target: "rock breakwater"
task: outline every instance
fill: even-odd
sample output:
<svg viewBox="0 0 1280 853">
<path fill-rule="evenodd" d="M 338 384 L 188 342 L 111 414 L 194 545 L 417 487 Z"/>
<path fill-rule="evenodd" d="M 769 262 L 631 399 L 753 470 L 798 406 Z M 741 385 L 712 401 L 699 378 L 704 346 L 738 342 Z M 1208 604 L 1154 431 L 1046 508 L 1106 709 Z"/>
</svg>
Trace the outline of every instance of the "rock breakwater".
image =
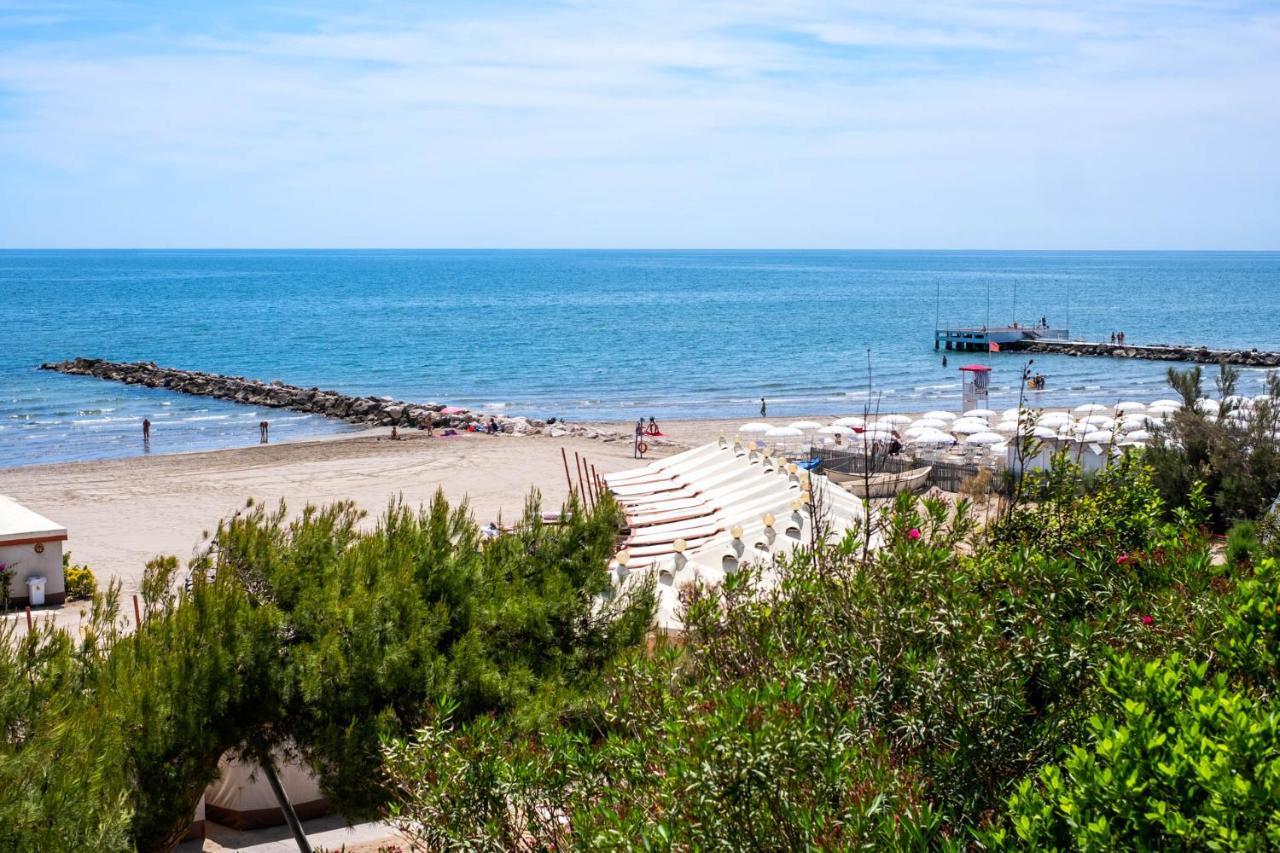
<svg viewBox="0 0 1280 853">
<path fill-rule="evenodd" d="M 1280 353 L 1256 350 L 1230 350 L 1168 344 L 1136 345 L 1066 341 L 1026 341 L 1004 345 L 1005 349 L 1023 352 L 1098 357 L 1108 357 L 1215 364 L 1223 362 L 1238 366 L 1272 368 L 1280 367 Z"/>
<path fill-rule="evenodd" d="M 290 385 L 277 380 L 267 382 L 241 377 L 163 367 L 151 362 L 116 362 L 92 358 L 76 358 L 68 361 L 42 364 L 41 369 L 65 374 L 85 376 L 263 407 L 277 408 L 329 417 L 364 425 L 425 429 L 429 426 L 466 430 L 486 426 L 492 417 L 502 433 L 519 435 L 546 434 L 554 438 L 568 435 L 614 441 L 626 438 L 627 434 L 529 418 L 491 415 L 436 403 L 415 403 L 374 396 L 351 396 L 336 391 Z"/>
</svg>

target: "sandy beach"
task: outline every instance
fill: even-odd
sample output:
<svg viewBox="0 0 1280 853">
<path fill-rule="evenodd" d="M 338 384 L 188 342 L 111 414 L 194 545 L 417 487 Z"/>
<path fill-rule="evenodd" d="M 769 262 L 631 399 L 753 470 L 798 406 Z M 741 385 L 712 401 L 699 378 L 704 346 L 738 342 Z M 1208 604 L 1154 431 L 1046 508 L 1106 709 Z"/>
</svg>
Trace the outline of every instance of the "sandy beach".
<svg viewBox="0 0 1280 853">
<path fill-rule="evenodd" d="M 294 512 L 308 503 L 323 504 L 350 498 L 375 517 L 397 496 L 414 506 L 429 500 L 439 488 L 451 502 L 467 500 L 478 522 L 518 517 L 531 490 L 539 489 L 548 508 L 558 507 L 568 494 L 560 448 L 587 457 L 601 473 L 636 466 L 630 442 L 564 437 L 467 434 L 448 438 L 431 438 L 418 431 L 405 431 L 399 441 L 389 441 L 386 430 L 371 430 L 358 436 L 254 446 L 222 451 L 149 455 L 132 458 L 0 469 L 0 492 L 65 525 L 69 531 L 67 546 L 75 561 L 90 565 L 103 588 L 112 578 L 120 578 L 126 595 L 137 591 L 145 562 L 159 554 L 173 554 L 186 561 L 201 544 L 204 534 L 251 499 L 273 504 L 283 499 Z M 655 445 L 648 457 L 657 458 L 735 431 L 742 420 L 726 421 L 685 421 L 662 424 L 671 444 Z M 58 621 L 75 623 L 84 603 L 74 601 L 58 611 Z M 599 429 L 626 432 L 631 424 L 591 424 Z"/>
</svg>

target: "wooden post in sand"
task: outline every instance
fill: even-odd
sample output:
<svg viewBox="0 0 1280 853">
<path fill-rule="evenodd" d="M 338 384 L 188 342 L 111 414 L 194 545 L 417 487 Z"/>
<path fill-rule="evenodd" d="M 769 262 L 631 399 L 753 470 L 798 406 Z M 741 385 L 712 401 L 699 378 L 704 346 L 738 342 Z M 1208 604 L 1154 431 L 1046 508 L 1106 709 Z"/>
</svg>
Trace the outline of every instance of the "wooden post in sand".
<svg viewBox="0 0 1280 853">
<path fill-rule="evenodd" d="M 601 480 L 593 464 L 591 467 L 591 476 L 594 487 L 596 491 L 597 501 L 603 493 L 603 489 Z"/>
<path fill-rule="evenodd" d="M 579 490 L 585 503 L 589 506 L 589 497 L 586 492 L 583 479 L 581 460 L 577 451 L 575 451 L 575 465 L 577 472 Z"/>
<path fill-rule="evenodd" d="M 564 464 L 564 469 L 567 483 L 570 494 L 572 494 L 574 490 L 573 482 L 567 464 L 567 454 L 562 445 L 561 451 L 562 453 L 562 460 Z"/>
<path fill-rule="evenodd" d="M 135 626 L 140 628 L 141 624 L 141 620 L 140 609 L 138 599 L 138 597 L 135 593 L 132 597 L 133 607 L 135 614 Z"/>
<path fill-rule="evenodd" d="M 33 620 L 30 606 L 28 604 L 25 608 L 26 620 L 29 633 L 33 630 Z"/>
</svg>

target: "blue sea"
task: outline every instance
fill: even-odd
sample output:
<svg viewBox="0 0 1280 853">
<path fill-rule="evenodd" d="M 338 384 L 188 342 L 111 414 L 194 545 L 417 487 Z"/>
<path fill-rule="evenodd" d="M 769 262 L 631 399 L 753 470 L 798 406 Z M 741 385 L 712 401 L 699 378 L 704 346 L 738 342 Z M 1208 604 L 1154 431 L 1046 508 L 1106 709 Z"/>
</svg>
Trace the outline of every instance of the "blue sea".
<svg viewBox="0 0 1280 853">
<path fill-rule="evenodd" d="M 977 361 L 993 366 L 992 405 L 1012 405 L 1025 357 L 1009 353 L 952 356 L 945 370 L 931 344 L 935 324 L 1030 323 L 1044 316 L 1077 338 L 1100 339 L 1123 329 L 1130 341 L 1280 349 L 1280 253 L 706 251 L 0 251 L 0 467 L 141 454 L 140 421 L 153 421 L 152 453 L 254 445 L 258 421 L 269 416 L 275 440 L 356 430 L 325 419 L 38 371 L 39 363 L 81 356 L 134 360 L 418 401 L 432 400 L 495 412 L 586 419 L 755 417 L 763 394 L 773 421 L 797 414 L 855 414 L 874 393 L 883 412 L 959 407 L 959 364 Z M 1040 356 L 1035 368 L 1048 376 L 1048 389 L 1035 397 L 1044 406 L 1166 396 L 1165 363 Z M 1262 387 L 1260 371 L 1246 375 L 1247 389 Z"/>
</svg>

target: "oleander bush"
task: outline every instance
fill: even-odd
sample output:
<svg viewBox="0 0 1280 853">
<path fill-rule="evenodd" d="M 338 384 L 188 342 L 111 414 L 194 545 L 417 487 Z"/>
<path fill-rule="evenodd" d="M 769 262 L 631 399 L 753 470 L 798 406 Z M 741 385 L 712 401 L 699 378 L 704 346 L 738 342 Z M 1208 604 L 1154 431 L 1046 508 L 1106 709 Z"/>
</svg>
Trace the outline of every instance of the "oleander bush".
<svg viewBox="0 0 1280 853">
<path fill-rule="evenodd" d="M 1093 735 L 1096 716 L 1111 706 L 1105 673 L 1118 653 L 1140 664 L 1176 655 L 1199 661 L 1229 610 L 1228 594 L 1237 580 L 1214 562 L 1196 510 L 1184 509 L 1169 521 L 1148 469 L 1131 460 L 1092 479 L 1061 465 L 1032 487 L 1032 498 L 982 535 L 975 535 L 968 505 L 901 497 L 887 520 L 884 546 L 865 560 L 855 538 L 781 566 L 777 586 L 764 585 L 759 571 L 738 571 L 718 587 L 686 589 L 686 632 L 679 642 L 624 657 L 595 697 L 536 732 L 518 732 L 496 719 L 466 723 L 444 704 L 414 737 L 389 743 L 387 769 L 400 794 L 394 816 L 428 849 L 649 848 L 738 850 L 960 848 L 988 841 L 1013 843 L 1007 801 L 1030 778 Z"/>
</svg>

